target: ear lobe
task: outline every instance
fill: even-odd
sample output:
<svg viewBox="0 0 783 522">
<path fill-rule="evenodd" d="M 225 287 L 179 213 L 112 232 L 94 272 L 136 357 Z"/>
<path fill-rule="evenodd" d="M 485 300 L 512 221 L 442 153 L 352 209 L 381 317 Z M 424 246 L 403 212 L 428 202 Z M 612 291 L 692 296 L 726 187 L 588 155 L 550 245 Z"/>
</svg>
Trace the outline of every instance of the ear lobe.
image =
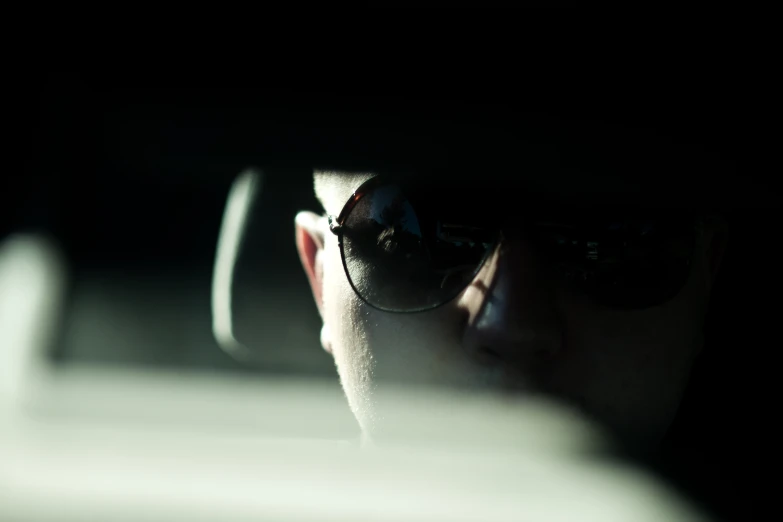
<svg viewBox="0 0 783 522">
<path fill-rule="evenodd" d="M 322 218 L 313 212 L 299 212 L 295 219 L 295 234 L 298 253 L 313 293 L 319 313 L 323 318 L 322 307 L 323 283 L 323 264 L 324 234 L 322 224 Z"/>
</svg>

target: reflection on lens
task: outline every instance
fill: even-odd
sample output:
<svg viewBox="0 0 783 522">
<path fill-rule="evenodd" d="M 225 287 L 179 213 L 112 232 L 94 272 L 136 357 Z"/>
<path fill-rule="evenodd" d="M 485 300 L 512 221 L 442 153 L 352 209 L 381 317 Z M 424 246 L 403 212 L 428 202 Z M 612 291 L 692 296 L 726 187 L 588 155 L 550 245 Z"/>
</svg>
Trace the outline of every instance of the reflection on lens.
<svg viewBox="0 0 783 522">
<path fill-rule="evenodd" d="M 470 283 L 494 243 L 494 237 L 484 228 L 468 223 L 461 223 L 432 211 L 424 213 L 418 211 L 400 186 L 390 184 L 377 187 L 359 200 L 343 224 L 343 255 L 349 280 L 361 298 L 373 306 L 387 311 L 419 311 L 435 307 L 455 297 Z"/>
<path fill-rule="evenodd" d="M 690 272 L 690 263 L 694 242 L 693 231 L 688 221 L 644 220 L 625 220 L 590 226 L 572 227 L 539 226 L 537 233 L 540 243 L 547 253 L 553 266 L 574 292 L 586 295 L 598 303 L 614 308 L 631 309 L 642 309 L 662 304 L 675 297 L 686 283 Z"/>
</svg>

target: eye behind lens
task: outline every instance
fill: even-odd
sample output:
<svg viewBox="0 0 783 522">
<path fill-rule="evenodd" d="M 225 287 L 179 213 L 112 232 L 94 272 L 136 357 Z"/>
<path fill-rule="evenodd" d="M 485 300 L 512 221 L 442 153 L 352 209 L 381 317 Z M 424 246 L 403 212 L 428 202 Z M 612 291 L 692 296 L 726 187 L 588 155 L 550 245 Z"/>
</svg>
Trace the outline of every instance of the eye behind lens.
<svg viewBox="0 0 783 522">
<path fill-rule="evenodd" d="M 596 303 L 618 309 L 641 309 L 664 304 L 676 296 L 684 286 L 690 274 L 690 262 L 695 242 L 693 230 L 688 222 L 641 220 L 614 220 L 591 226 L 555 227 L 548 225 L 538 230 L 537 240 L 556 273 L 572 292 L 590 297 Z"/>
<path fill-rule="evenodd" d="M 378 183 L 360 197 L 344 220 L 342 227 L 342 254 L 347 276 L 356 293 L 371 306 L 387 311 L 406 312 L 427 310 L 443 304 L 454 298 L 471 282 L 499 239 L 499 228 L 469 217 L 465 211 L 435 198 L 437 194 L 423 194 L 393 183 Z M 578 212 L 553 214 L 546 218 L 512 222 L 513 228 L 527 231 L 520 236 L 531 239 L 557 277 L 573 292 L 586 295 L 599 304 L 620 309 L 640 309 L 663 304 L 677 295 L 688 279 L 694 242 L 692 223 L 678 216 L 663 217 L 641 213 L 626 216 L 620 213 L 600 212 L 591 215 Z"/>
<path fill-rule="evenodd" d="M 482 228 L 439 218 L 430 208 L 427 212 L 418 212 L 413 203 L 417 198 L 410 198 L 400 186 L 394 184 L 378 185 L 359 199 L 343 224 L 343 258 L 349 281 L 362 299 L 372 306 L 389 311 L 418 311 L 434 308 L 454 298 L 471 282 L 492 245 L 491 236 Z"/>
</svg>

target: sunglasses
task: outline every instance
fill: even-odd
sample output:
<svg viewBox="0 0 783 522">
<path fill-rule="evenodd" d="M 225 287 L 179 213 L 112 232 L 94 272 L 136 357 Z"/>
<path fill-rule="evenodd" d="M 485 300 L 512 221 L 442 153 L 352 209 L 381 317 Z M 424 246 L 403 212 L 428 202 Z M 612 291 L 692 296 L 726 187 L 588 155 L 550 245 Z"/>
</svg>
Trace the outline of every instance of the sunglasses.
<svg viewBox="0 0 783 522">
<path fill-rule="evenodd" d="M 447 187 L 425 187 L 376 176 L 356 189 L 338 216 L 328 216 L 330 230 L 338 237 L 343 265 L 349 282 L 356 294 L 369 305 L 382 311 L 407 313 L 431 310 L 454 299 L 474 280 L 484 263 L 503 241 L 524 241 L 526 246 L 534 250 L 542 268 L 540 275 L 570 292 L 587 297 L 598 304 L 615 309 L 642 309 L 664 304 L 679 293 L 687 281 L 700 221 L 696 216 L 680 212 L 643 210 L 615 207 L 590 208 L 535 204 L 514 195 L 516 200 L 491 202 L 490 208 L 478 210 L 467 200 L 452 196 Z"/>
</svg>

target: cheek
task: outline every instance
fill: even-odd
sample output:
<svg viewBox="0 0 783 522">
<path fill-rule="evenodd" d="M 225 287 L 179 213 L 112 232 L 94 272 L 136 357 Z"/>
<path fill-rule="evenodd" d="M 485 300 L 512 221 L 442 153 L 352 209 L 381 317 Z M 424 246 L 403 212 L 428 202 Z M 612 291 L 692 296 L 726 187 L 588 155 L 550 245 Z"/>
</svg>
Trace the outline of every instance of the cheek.
<svg viewBox="0 0 783 522">
<path fill-rule="evenodd" d="M 356 295 L 346 277 L 338 245 L 327 245 L 324 260 L 324 318 L 328 327 L 334 356 L 346 393 L 366 402 L 376 383 L 384 381 L 423 384 L 452 384 L 468 373 L 468 367 L 460 349 L 459 312 L 452 306 L 444 306 L 428 312 L 408 314 L 382 312 L 367 305 Z"/>
<path fill-rule="evenodd" d="M 665 429 L 676 411 L 689 375 L 697 347 L 695 340 L 700 327 L 700 316 L 695 305 L 697 297 L 687 287 L 680 296 L 663 306 L 641 311 L 613 311 L 571 301 L 567 311 L 567 349 L 558 372 L 558 387 L 585 403 L 590 410 L 621 431 L 637 431 L 654 437 Z"/>
<path fill-rule="evenodd" d="M 661 382 L 670 378 L 675 380 L 691 365 L 695 352 L 694 339 L 698 320 L 693 315 L 688 300 L 675 299 L 667 305 L 643 311 L 616 311 L 592 308 L 577 309 L 571 312 L 567 343 L 572 356 L 579 359 L 583 367 L 600 374 L 600 378 L 591 380 L 606 387 L 613 386 L 618 393 L 646 387 L 647 383 L 662 388 Z M 649 393 L 659 393 L 658 389 Z"/>
<path fill-rule="evenodd" d="M 574 314 L 568 333 L 566 356 L 579 366 L 581 375 L 596 373 L 596 378 L 589 379 L 594 386 L 613 387 L 615 392 L 621 393 L 644 386 L 648 375 L 650 381 L 660 383 L 660 379 L 679 372 L 691 362 L 693 349 L 688 323 L 675 310 L 656 310 L 641 312 L 624 312 L 591 311 Z"/>
<path fill-rule="evenodd" d="M 326 244 L 323 259 L 323 304 L 324 322 L 328 331 L 327 335 L 329 339 L 338 369 L 343 380 L 353 379 L 352 375 L 359 377 L 359 368 L 367 366 L 366 357 L 362 357 L 363 332 L 356 320 L 357 315 L 355 311 L 359 306 L 359 301 L 353 292 L 345 275 L 338 246 L 335 241 L 331 241 Z"/>
<path fill-rule="evenodd" d="M 643 373 L 666 373 L 682 366 L 689 366 L 697 353 L 698 346 L 696 342 L 703 323 L 703 298 L 699 272 L 695 271 L 689 281 L 678 296 L 664 305 L 643 310 L 620 311 L 595 306 L 583 299 L 563 297 L 564 309 L 567 325 L 567 344 L 572 355 L 592 359 L 591 367 L 603 368 L 607 371 L 614 370 L 618 372 L 618 376 Z"/>
<path fill-rule="evenodd" d="M 373 413 L 370 406 L 372 393 L 373 359 L 366 342 L 366 335 L 361 323 L 361 302 L 354 293 L 345 275 L 339 248 L 336 242 L 327 240 L 323 257 L 323 308 L 324 330 L 323 334 L 330 346 L 338 373 L 350 407 L 363 429 L 368 429 L 373 421 Z"/>
<path fill-rule="evenodd" d="M 417 380 L 422 383 L 431 383 L 432 375 L 426 370 L 435 366 L 431 361 L 431 350 L 436 344 L 430 332 L 439 330 L 431 314 L 393 314 L 380 311 L 369 306 L 356 295 L 346 276 L 337 242 L 327 245 L 324 253 L 323 306 L 324 320 L 340 380 L 351 408 L 359 422 L 365 430 L 370 431 L 377 420 L 375 394 L 379 382 L 390 381 L 395 382 Z"/>
</svg>

